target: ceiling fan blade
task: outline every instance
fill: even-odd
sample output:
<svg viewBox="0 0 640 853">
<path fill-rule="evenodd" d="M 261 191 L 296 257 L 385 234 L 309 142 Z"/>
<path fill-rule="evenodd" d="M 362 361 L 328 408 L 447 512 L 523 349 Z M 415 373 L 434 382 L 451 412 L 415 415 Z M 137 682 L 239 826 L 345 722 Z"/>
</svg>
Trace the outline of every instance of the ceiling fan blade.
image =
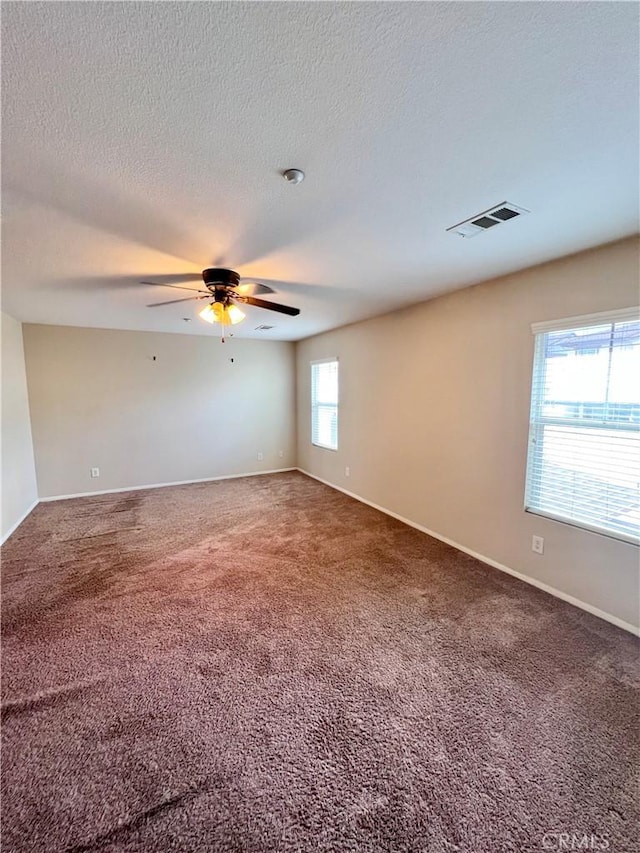
<svg viewBox="0 0 640 853">
<path fill-rule="evenodd" d="M 292 316 L 296 316 L 300 314 L 300 309 L 248 296 L 237 296 L 238 300 L 246 304 L 265 309 L 274 311 Z"/>
<path fill-rule="evenodd" d="M 235 290 L 238 295 L 247 296 L 255 296 L 259 294 L 267 294 L 275 292 L 273 288 L 263 284 L 255 282 L 247 282 L 239 285 Z"/>
<path fill-rule="evenodd" d="M 192 288 L 181 287 L 177 285 L 172 285 L 149 281 L 140 281 L 140 284 L 152 286 L 159 286 L 168 287 L 171 289 L 180 289 L 185 290 L 192 293 L 197 293 L 201 294 L 210 295 L 210 292 L 206 290 L 199 290 Z"/>
<path fill-rule="evenodd" d="M 149 307 L 147 308 L 165 306 L 171 304 L 175 304 L 183 302 L 188 301 L 198 300 L 208 298 L 205 296 L 194 296 L 176 300 L 171 300 L 163 302 L 150 304 L 145 307 Z"/>
<path fill-rule="evenodd" d="M 156 283 L 168 285 L 184 283 L 191 281 L 195 281 L 202 282 L 202 273 L 184 273 L 182 274 L 160 274 L 152 276 Z"/>
</svg>

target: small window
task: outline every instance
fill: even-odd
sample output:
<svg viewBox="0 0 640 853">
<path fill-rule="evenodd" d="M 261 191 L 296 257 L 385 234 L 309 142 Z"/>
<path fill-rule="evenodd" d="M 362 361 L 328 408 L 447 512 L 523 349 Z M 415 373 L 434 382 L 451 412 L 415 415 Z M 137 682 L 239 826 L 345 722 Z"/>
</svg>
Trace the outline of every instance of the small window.
<svg viewBox="0 0 640 853">
<path fill-rule="evenodd" d="M 533 326 L 535 345 L 525 506 L 528 511 L 628 541 L 640 542 L 640 320 L 637 310 L 611 313 Z"/>
<path fill-rule="evenodd" d="M 338 363 L 337 359 L 311 362 L 311 395 L 312 417 L 311 440 L 314 445 L 328 449 L 337 450 L 338 446 Z"/>
</svg>

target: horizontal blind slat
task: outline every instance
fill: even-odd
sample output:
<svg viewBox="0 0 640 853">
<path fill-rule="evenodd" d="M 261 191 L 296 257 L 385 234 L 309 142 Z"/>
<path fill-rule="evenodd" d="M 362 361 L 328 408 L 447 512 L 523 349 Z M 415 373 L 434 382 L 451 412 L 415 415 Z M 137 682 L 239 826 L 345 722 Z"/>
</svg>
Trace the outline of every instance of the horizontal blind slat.
<svg viewBox="0 0 640 853">
<path fill-rule="evenodd" d="M 326 360 L 311 363 L 311 399 L 312 417 L 311 440 L 313 444 L 333 450 L 337 449 L 338 435 L 338 360 Z"/>
<path fill-rule="evenodd" d="M 537 334 L 532 382 L 530 434 L 525 503 L 528 509 L 594 528 L 620 533 L 633 538 L 640 534 L 640 365 L 640 322 L 623 317 L 603 316 L 581 326 L 574 323 Z"/>
</svg>

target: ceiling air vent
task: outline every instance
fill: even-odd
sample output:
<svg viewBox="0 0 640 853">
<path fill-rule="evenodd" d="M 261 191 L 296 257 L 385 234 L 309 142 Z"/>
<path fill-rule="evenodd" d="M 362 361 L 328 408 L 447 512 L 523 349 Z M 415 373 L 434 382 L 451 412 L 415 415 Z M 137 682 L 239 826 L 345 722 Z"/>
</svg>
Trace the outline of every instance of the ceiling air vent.
<svg viewBox="0 0 640 853">
<path fill-rule="evenodd" d="M 256 327 L 255 326 L 255 330 L 261 331 L 265 331 L 270 330 L 274 328 L 274 326 L 270 325 L 265 325 L 263 324 Z"/>
<path fill-rule="evenodd" d="M 475 236 L 496 226 L 515 218 L 531 212 L 523 208 L 517 206 L 508 202 L 503 202 L 496 206 L 447 229 L 445 231 L 467 238 Z"/>
</svg>

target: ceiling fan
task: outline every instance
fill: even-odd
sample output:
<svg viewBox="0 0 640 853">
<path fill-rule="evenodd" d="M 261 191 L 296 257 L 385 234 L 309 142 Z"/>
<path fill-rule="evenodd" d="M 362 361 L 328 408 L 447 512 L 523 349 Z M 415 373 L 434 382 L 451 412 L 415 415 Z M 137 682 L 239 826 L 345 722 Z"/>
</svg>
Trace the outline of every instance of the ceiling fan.
<svg viewBox="0 0 640 853">
<path fill-rule="evenodd" d="M 146 307 L 158 307 L 193 300 L 212 300 L 199 313 L 200 317 L 210 323 L 219 322 L 222 326 L 235 325 L 243 320 L 246 315 L 238 308 L 238 303 L 274 311 L 291 316 L 297 316 L 301 309 L 257 298 L 256 294 L 274 293 L 273 289 L 266 285 L 254 282 L 241 283 L 241 276 L 233 270 L 220 268 L 209 268 L 202 271 L 201 275 L 194 273 L 188 273 L 183 276 L 171 276 L 172 281 L 190 281 L 202 279 L 207 290 L 198 290 L 178 285 L 147 281 L 141 281 L 145 285 L 160 286 L 190 291 L 194 296 L 151 304 Z"/>
</svg>

